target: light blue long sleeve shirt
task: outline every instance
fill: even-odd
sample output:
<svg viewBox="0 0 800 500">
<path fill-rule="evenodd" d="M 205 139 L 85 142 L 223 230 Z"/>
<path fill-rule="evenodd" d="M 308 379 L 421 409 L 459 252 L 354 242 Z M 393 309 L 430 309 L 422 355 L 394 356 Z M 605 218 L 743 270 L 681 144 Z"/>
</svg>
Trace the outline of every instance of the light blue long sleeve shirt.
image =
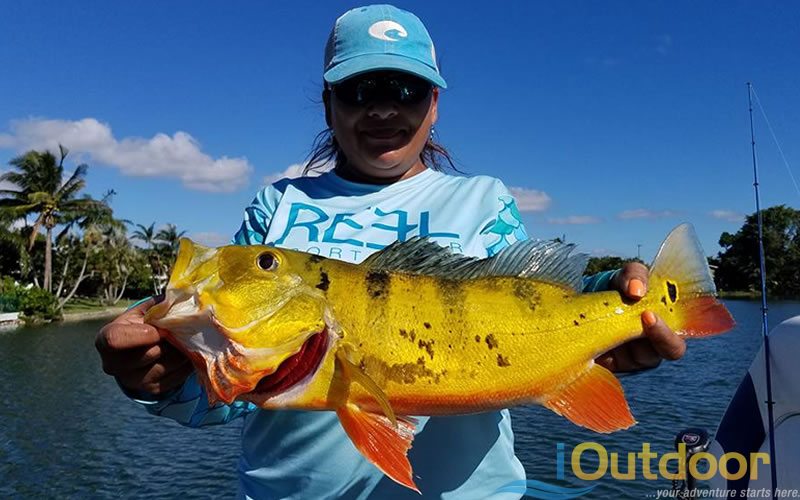
<svg viewBox="0 0 800 500">
<path fill-rule="evenodd" d="M 490 256 L 514 242 L 528 238 L 513 197 L 498 179 L 482 176 L 468 178 L 427 170 L 415 176 L 389 185 L 353 184 L 331 172 L 315 178 L 284 179 L 261 190 L 245 212 L 244 222 L 233 240 L 238 244 L 264 244 L 299 250 L 357 263 L 394 241 L 422 235 L 457 252 L 482 258 Z M 309 499 L 336 498 L 420 499 L 420 495 L 393 482 L 359 454 L 343 430 L 334 412 L 267 411 L 245 402 L 209 407 L 204 390 L 193 374 L 181 388 L 161 401 L 138 400 L 152 412 L 191 427 L 222 424 L 243 416 L 242 453 L 239 462 L 240 497 Z M 508 482 L 525 479 L 525 472 L 514 452 L 514 439 L 508 410 L 462 416 L 420 417 L 409 456 L 422 497 L 447 499 L 520 498 L 513 494 L 493 494 Z M 610 273 L 593 277 L 585 283 L 588 290 L 606 289 Z"/>
</svg>

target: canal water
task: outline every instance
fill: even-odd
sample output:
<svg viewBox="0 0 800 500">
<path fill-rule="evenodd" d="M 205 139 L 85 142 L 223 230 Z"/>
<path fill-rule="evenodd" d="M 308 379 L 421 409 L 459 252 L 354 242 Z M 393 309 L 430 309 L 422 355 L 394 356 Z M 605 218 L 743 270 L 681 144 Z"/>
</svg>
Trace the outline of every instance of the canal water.
<svg viewBox="0 0 800 500">
<path fill-rule="evenodd" d="M 103 321 L 90 321 L 0 332 L 0 498 L 231 498 L 236 492 L 236 467 L 241 427 L 238 421 L 218 428 L 188 429 L 149 414 L 123 396 L 112 379 L 103 373 L 92 342 Z M 580 442 L 593 441 L 622 456 L 640 450 L 645 441 L 659 454 L 672 451 L 674 434 L 685 427 L 701 427 L 714 431 L 729 400 L 760 346 L 760 303 L 748 301 L 726 301 L 739 325 L 727 335 L 692 341 L 684 359 L 664 364 L 658 369 L 621 379 L 638 424 L 629 430 L 604 436 L 580 429 L 538 406 L 512 409 L 517 452 L 530 478 L 566 486 L 586 485 L 573 476 L 569 464 L 569 452 Z M 584 498 L 644 498 L 661 488 L 671 487 L 668 480 L 646 480 L 638 468 L 635 480 L 618 480 L 609 476 L 599 479 L 597 488 Z M 769 316 L 772 326 L 800 312 L 800 302 L 772 303 Z M 564 443 L 567 465 L 564 480 L 556 480 L 557 443 Z"/>
</svg>

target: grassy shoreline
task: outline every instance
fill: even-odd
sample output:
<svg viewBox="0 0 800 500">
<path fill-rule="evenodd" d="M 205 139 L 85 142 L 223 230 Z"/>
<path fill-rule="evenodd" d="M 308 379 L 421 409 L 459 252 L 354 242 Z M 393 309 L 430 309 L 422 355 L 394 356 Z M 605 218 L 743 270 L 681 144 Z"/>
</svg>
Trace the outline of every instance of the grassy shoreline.
<svg viewBox="0 0 800 500">
<path fill-rule="evenodd" d="M 119 315 L 136 301 L 125 299 L 121 300 L 116 304 L 112 306 L 104 304 L 97 299 L 82 298 L 78 298 L 66 304 L 63 313 L 63 322 L 70 322 L 91 319 L 109 318 Z"/>
</svg>

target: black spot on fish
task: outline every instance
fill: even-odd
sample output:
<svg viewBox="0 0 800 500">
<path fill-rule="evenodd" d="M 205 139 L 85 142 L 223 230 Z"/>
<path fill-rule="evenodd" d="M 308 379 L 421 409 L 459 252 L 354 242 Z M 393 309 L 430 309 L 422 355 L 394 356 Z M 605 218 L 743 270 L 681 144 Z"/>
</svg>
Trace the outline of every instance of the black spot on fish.
<svg viewBox="0 0 800 500">
<path fill-rule="evenodd" d="M 579 316 L 580 319 L 586 319 L 586 315 L 584 313 L 580 313 Z"/>
<path fill-rule="evenodd" d="M 536 288 L 535 284 L 532 281 L 524 279 L 518 279 L 513 282 L 513 292 L 516 298 L 517 298 L 525 303 L 531 311 L 535 311 L 540 302 L 540 295 Z"/>
<path fill-rule="evenodd" d="M 485 341 L 489 349 L 490 350 L 496 347 L 499 345 L 496 339 L 493 334 L 490 334 L 486 336 Z"/>
<path fill-rule="evenodd" d="M 313 263 L 317 263 L 323 261 L 324 259 L 325 258 L 319 255 L 311 254 L 309 257 L 309 261 Z"/>
<path fill-rule="evenodd" d="M 416 335 L 414 330 L 413 329 L 409 331 L 406 330 L 401 328 L 400 330 L 399 328 L 399 333 L 401 337 L 406 339 L 413 343 L 415 342 Z"/>
<path fill-rule="evenodd" d="M 320 274 L 320 282 L 315 287 L 323 291 L 327 291 L 329 287 L 330 283 L 330 281 L 328 275 L 325 271 L 321 271 Z"/>
<path fill-rule="evenodd" d="M 374 299 L 384 299 L 388 298 L 388 293 L 391 279 L 389 273 L 382 271 L 371 271 L 367 273 L 365 278 L 367 291 L 370 297 Z"/>
<path fill-rule="evenodd" d="M 577 320 L 573 320 L 573 324 L 576 326 L 579 326 L 579 322 Z"/>
<path fill-rule="evenodd" d="M 665 297 L 663 294 L 660 300 L 666 307 L 667 304 L 666 295 Z"/>
<path fill-rule="evenodd" d="M 607 307 L 609 306 L 609 302 L 608 301 L 604 301 L 603 304 L 603 305 Z"/>
<path fill-rule="evenodd" d="M 479 343 L 480 343 L 481 339 L 482 338 L 478 335 L 475 335 L 475 341 Z"/>
<path fill-rule="evenodd" d="M 427 322 L 424 322 L 423 324 L 426 329 L 430 329 L 431 328 L 431 324 Z"/>
<path fill-rule="evenodd" d="M 510 363 L 507 358 L 506 358 L 501 354 L 497 353 L 497 365 L 500 367 L 506 367 L 510 366 Z"/>
<path fill-rule="evenodd" d="M 669 298 L 672 303 L 675 303 L 677 299 L 677 286 L 673 283 L 669 281 L 666 282 Z"/>
<path fill-rule="evenodd" d="M 433 347 L 432 347 L 435 342 L 434 340 L 424 341 L 421 338 L 418 342 L 418 347 L 421 349 L 425 349 L 425 350 L 430 357 L 432 360 L 434 356 L 434 354 Z"/>
</svg>

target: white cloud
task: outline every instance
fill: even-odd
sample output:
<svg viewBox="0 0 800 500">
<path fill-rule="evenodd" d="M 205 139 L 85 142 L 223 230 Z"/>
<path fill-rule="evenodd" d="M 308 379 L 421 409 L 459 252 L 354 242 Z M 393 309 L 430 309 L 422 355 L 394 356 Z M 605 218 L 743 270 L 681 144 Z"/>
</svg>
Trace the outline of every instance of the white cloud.
<svg viewBox="0 0 800 500">
<path fill-rule="evenodd" d="M 728 210 L 714 210 L 709 214 L 714 218 L 719 219 L 731 222 L 743 223 L 746 216 L 743 214 Z"/>
<path fill-rule="evenodd" d="M 509 190 L 514 198 L 515 198 L 517 207 L 520 212 L 540 212 L 546 210 L 550 205 L 552 201 L 549 195 L 542 191 L 519 187 L 510 187 Z"/>
<path fill-rule="evenodd" d="M 150 138 L 128 137 L 118 139 L 114 137 L 110 126 L 93 118 L 87 118 L 76 121 L 37 119 L 17 120 L 11 122 L 9 134 L 0 134 L 0 148 L 11 149 L 21 152 L 32 149 L 57 151 L 59 144 L 64 144 L 74 155 L 87 155 L 90 161 L 117 168 L 123 175 L 147 177 L 162 177 L 179 179 L 188 189 L 217 192 L 231 192 L 246 186 L 253 168 L 245 158 L 231 158 L 224 156 L 215 159 L 202 152 L 199 142 L 186 132 L 179 131 L 171 135 L 159 133 Z"/>
<path fill-rule="evenodd" d="M 0 190 L 18 190 L 18 186 L 8 181 L 4 180 L 0 181 Z M 0 177 L 8 171 L 1 171 L 0 169 Z"/>
<path fill-rule="evenodd" d="M 665 218 L 677 216 L 678 212 L 667 210 L 657 211 L 646 209 L 635 209 L 631 210 L 627 210 L 622 212 L 616 216 L 620 219 L 648 219 Z"/>
<path fill-rule="evenodd" d="M 227 235 L 215 232 L 199 232 L 197 233 L 193 233 L 188 236 L 190 238 L 194 241 L 202 245 L 212 247 L 216 247 L 228 245 L 231 243 L 232 235 Z"/>
<path fill-rule="evenodd" d="M 550 224 L 578 225 L 591 224 L 596 224 L 602 222 L 602 219 L 598 217 L 585 215 L 571 215 L 573 216 L 548 218 L 547 221 Z"/>
<path fill-rule="evenodd" d="M 263 179 L 263 183 L 266 185 L 270 184 L 284 178 L 288 178 L 291 179 L 303 176 L 304 168 L 304 164 L 295 163 L 287 167 L 284 171 L 267 175 Z M 326 171 L 333 169 L 333 163 L 329 162 L 322 167 L 309 172 L 307 175 L 311 177 L 318 176 Z"/>
</svg>

